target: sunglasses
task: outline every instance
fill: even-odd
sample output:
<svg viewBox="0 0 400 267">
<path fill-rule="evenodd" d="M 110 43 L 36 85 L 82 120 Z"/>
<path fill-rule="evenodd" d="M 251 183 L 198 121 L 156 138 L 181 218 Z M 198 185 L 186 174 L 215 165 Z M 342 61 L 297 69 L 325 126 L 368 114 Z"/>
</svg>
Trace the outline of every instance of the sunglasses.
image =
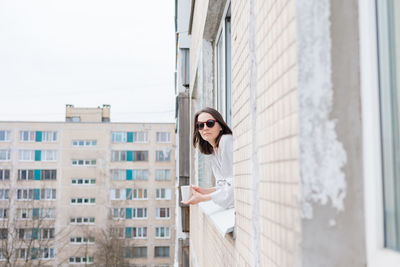
<svg viewBox="0 0 400 267">
<path fill-rule="evenodd" d="M 210 128 L 214 127 L 216 120 L 208 119 L 210 120 L 208 120 L 205 122 L 197 122 L 197 126 L 199 130 L 203 130 L 205 126 L 205 125 L 209 128 Z"/>
</svg>

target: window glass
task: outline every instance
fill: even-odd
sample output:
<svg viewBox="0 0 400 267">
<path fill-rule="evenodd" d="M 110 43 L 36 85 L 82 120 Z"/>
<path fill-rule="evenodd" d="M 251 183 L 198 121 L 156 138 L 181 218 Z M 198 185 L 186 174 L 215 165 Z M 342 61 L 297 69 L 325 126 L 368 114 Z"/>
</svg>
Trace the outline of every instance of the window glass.
<svg viewBox="0 0 400 267">
<path fill-rule="evenodd" d="M 382 148 L 383 162 L 383 186 L 385 243 L 385 247 L 395 250 L 400 251 L 400 127 L 400 55 L 400 2 L 395 0 L 389 0 L 387 1 L 377 1 L 378 46 L 380 94 Z"/>
</svg>

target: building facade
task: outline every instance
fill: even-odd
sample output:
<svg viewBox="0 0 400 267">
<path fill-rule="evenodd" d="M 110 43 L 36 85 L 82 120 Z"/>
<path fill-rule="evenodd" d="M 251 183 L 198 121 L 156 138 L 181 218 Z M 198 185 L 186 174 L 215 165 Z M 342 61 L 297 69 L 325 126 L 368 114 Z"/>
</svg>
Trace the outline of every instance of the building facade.
<svg viewBox="0 0 400 267">
<path fill-rule="evenodd" d="M 190 266 L 297 266 L 314 267 L 346 266 L 395 267 L 400 261 L 400 194 L 398 98 L 400 94 L 398 69 L 400 50 L 399 18 L 400 8 L 398 2 L 391 0 L 376 1 L 318 0 L 259 1 L 225 0 L 207 1 L 192 0 L 187 12 L 190 16 L 188 30 L 190 37 L 190 78 L 188 93 L 189 108 L 182 102 L 177 103 L 179 122 L 191 130 L 194 112 L 204 107 L 213 107 L 220 111 L 233 130 L 235 206 L 234 210 L 221 210 L 208 202 L 190 207 Z M 190 154 L 189 174 L 191 183 L 207 187 L 213 185 L 213 178 L 206 158 L 191 147 L 189 137 L 189 146 L 179 147 L 179 156 Z"/>
<path fill-rule="evenodd" d="M 67 104 L 66 122 L 0 122 L 0 194 L 2 235 L 0 263 L 8 260 L 21 262 L 26 258 L 36 264 L 51 266 L 88 265 L 102 266 L 107 261 L 116 263 L 108 266 L 173 266 L 175 239 L 175 123 L 110 123 L 110 107 L 96 108 L 77 108 Z"/>
</svg>

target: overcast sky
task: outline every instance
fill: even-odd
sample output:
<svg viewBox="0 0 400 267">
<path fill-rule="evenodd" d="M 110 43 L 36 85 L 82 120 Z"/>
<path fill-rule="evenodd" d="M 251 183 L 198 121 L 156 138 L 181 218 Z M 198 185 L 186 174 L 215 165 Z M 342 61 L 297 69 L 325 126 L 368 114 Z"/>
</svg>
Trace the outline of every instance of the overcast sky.
<svg viewBox="0 0 400 267">
<path fill-rule="evenodd" d="M 111 104 L 111 121 L 138 122 L 172 122 L 174 118 L 174 55 L 175 51 L 174 38 L 174 0 L 51 0 L 47 1 L 41 0 L 0 0 L 0 121 L 65 121 L 65 104 L 73 104 L 77 107 L 96 107 L 105 104 Z"/>
</svg>

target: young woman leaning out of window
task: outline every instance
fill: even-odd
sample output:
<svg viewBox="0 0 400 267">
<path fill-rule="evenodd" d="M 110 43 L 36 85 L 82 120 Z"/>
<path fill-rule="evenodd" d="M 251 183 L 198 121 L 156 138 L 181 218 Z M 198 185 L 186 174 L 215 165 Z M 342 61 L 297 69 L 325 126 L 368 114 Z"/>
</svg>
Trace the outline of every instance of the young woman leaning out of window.
<svg viewBox="0 0 400 267">
<path fill-rule="evenodd" d="M 186 202 L 181 202 L 184 204 L 196 204 L 200 202 L 212 200 L 215 203 L 224 208 L 232 208 L 234 204 L 233 181 L 233 170 L 232 131 L 223 119 L 220 113 L 214 109 L 208 107 L 201 110 L 195 114 L 194 119 L 193 146 L 196 147 L 198 146 L 202 154 L 209 155 L 211 162 L 212 169 L 216 182 L 216 186 L 211 188 L 203 188 L 193 185 L 189 186 L 193 196 Z"/>
</svg>

